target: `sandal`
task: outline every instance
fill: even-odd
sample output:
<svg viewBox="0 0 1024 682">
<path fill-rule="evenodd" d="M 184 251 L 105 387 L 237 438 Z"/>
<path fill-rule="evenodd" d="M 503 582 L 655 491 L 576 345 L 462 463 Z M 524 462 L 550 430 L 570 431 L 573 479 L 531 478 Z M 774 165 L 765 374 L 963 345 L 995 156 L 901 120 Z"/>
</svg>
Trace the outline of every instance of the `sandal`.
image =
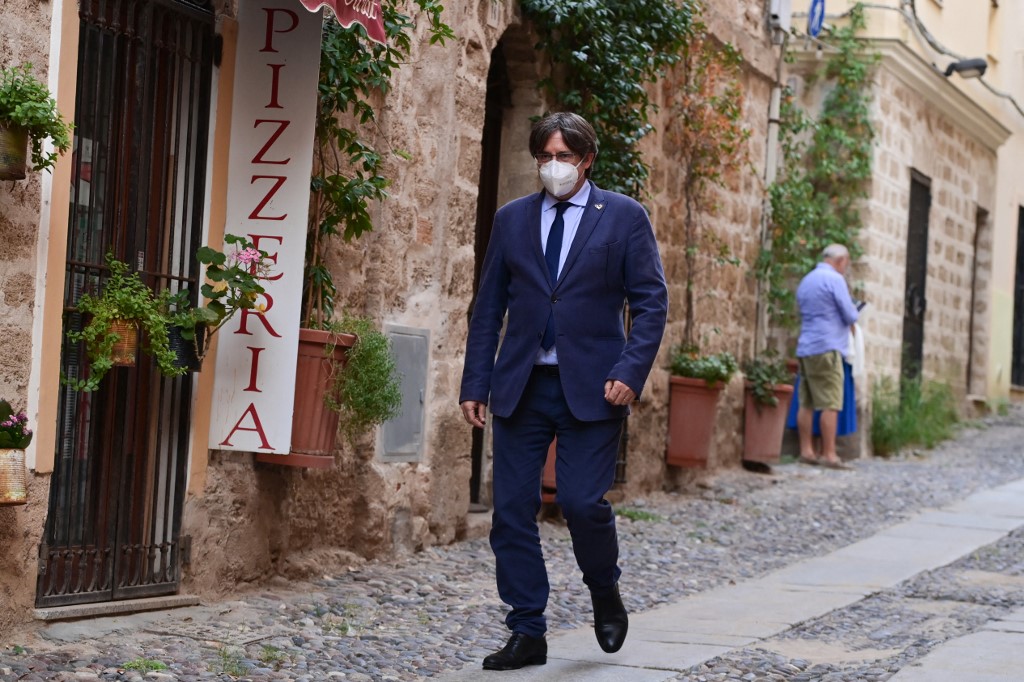
<svg viewBox="0 0 1024 682">
<path fill-rule="evenodd" d="M 802 455 L 798 456 L 798 461 L 801 463 L 814 466 L 818 465 L 821 462 L 816 458 L 809 457 Z"/>
<path fill-rule="evenodd" d="M 838 460 L 820 460 L 820 465 L 830 469 L 841 470 L 847 470 L 852 471 L 854 468 L 846 464 L 842 461 L 837 459 Z"/>
</svg>

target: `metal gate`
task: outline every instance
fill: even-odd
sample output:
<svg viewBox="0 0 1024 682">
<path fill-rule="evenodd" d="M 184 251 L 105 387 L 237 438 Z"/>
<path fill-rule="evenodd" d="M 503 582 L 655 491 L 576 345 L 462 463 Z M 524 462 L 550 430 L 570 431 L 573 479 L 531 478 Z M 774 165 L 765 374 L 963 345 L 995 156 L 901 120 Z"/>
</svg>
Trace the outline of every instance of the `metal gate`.
<svg viewBox="0 0 1024 682">
<path fill-rule="evenodd" d="M 106 253 L 130 264 L 154 290 L 187 288 L 196 300 L 198 267 L 193 255 L 201 237 L 214 31 L 212 6 L 205 0 L 81 0 L 73 175 L 64 288 L 64 330 L 80 329 L 83 321 L 74 306 L 83 292 L 99 293 L 107 276 Z M 182 557 L 180 527 L 186 480 L 191 414 L 192 375 L 170 379 L 161 376 L 144 354 L 134 368 L 114 368 L 92 394 L 60 387 L 58 434 L 46 527 L 40 553 L 36 605 L 42 607 L 176 593 Z M 62 373 L 73 378 L 88 373 L 88 359 L 82 346 L 65 341 L 61 357 Z"/>
</svg>

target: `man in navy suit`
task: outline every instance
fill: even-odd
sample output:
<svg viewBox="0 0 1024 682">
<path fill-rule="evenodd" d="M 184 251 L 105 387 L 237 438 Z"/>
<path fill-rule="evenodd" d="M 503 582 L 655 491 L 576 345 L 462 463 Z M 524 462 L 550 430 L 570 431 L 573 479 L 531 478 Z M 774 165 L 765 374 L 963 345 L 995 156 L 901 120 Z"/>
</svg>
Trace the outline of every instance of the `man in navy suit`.
<svg viewBox="0 0 1024 682">
<path fill-rule="evenodd" d="M 484 658 L 484 669 L 509 670 L 547 662 L 545 609 L 550 589 L 536 519 L 541 504 L 540 481 L 548 447 L 557 436 L 557 499 L 571 534 L 575 556 L 592 597 L 597 641 L 606 653 L 621 649 L 629 622 L 619 594 L 618 547 L 613 509 L 603 497 L 613 484 L 620 434 L 631 403 L 638 398 L 658 352 L 667 317 L 667 290 L 657 244 L 646 210 L 630 197 L 600 189 L 589 180 L 597 151 L 596 133 L 588 122 L 573 113 L 554 113 L 535 123 L 528 143 L 545 190 L 508 203 L 496 212 L 469 331 L 460 400 L 463 415 L 472 426 L 484 427 L 488 406 L 493 416 L 493 518 L 490 540 L 496 559 L 497 586 L 502 600 L 511 607 L 505 622 L 513 634 L 504 648 Z M 624 306 L 628 302 L 632 324 L 627 338 L 624 326 Z M 508 322 L 498 351 L 505 314 Z"/>
</svg>

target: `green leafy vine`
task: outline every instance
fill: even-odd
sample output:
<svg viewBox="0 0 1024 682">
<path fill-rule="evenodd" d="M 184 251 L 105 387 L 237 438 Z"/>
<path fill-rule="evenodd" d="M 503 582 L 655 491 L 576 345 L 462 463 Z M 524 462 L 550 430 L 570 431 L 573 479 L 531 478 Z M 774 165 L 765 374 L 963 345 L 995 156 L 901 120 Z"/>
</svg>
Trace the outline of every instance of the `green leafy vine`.
<svg viewBox="0 0 1024 682">
<path fill-rule="evenodd" d="M 727 264 L 738 265 L 739 261 L 718 234 L 705 228 L 704 221 L 716 212 L 715 191 L 726 186 L 726 178 L 749 163 L 748 146 L 751 131 L 743 122 L 744 93 L 741 80 L 742 56 L 732 45 L 715 41 L 697 14 L 693 20 L 691 39 L 682 49 L 680 62 L 674 67 L 674 89 L 668 104 L 668 122 L 665 133 L 667 146 L 676 165 L 679 182 L 670 220 L 681 220 L 686 270 L 683 341 L 685 346 L 696 347 L 695 312 L 697 302 L 696 283 L 699 276 L 711 267 Z"/>
<path fill-rule="evenodd" d="M 303 325 L 312 328 L 322 328 L 333 317 L 336 288 L 326 262 L 327 247 L 338 236 L 348 242 L 374 228 L 369 210 L 371 202 L 387 199 L 390 180 L 384 174 L 385 155 L 367 139 L 369 133 L 378 133 L 375 105 L 390 91 L 393 75 L 409 57 L 411 50 L 411 33 L 416 24 L 412 17 L 398 10 L 398 0 L 385 0 L 381 5 L 387 43 L 381 44 L 369 40 L 364 28 L 356 23 L 346 30 L 332 17 L 325 21 L 321 50 L 314 172 L 311 179 L 312 207 L 307 237 L 303 302 Z M 435 0 L 413 0 L 428 22 L 429 44 L 442 44 L 455 37 L 451 28 L 440 19 L 444 6 Z M 388 152 L 406 160 L 410 156 L 402 150 L 392 149 Z"/>
<path fill-rule="evenodd" d="M 815 120 L 799 107 L 791 90 L 784 89 L 781 109 L 780 140 L 782 167 L 779 180 L 768 187 L 771 207 L 770 242 L 760 253 L 756 267 L 757 274 L 767 286 L 765 291 L 769 314 L 774 324 L 783 328 L 795 328 L 799 322 L 795 307 L 794 282 L 813 268 L 825 246 L 835 242 L 846 245 L 855 259 L 861 253 L 857 240 L 862 224 L 859 205 L 868 195 L 874 135 L 870 120 L 870 81 L 872 70 L 879 58 L 876 53 L 867 53 L 857 34 L 865 25 L 862 5 L 857 4 L 849 13 L 849 21 L 845 26 L 835 29 L 827 39 L 834 52 L 815 76 L 823 78 L 830 87 L 825 98 L 820 116 Z"/>
<path fill-rule="evenodd" d="M 560 107 L 580 114 L 594 126 L 598 137 L 600 162 L 594 166 L 593 180 L 603 188 L 642 198 L 649 171 L 638 148 L 640 140 L 654 130 L 649 118 L 656 109 L 645 86 L 660 79 L 669 67 L 679 61 L 680 53 L 691 37 L 696 3 L 688 0 L 522 0 L 523 15 L 532 21 L 540 39 L 536 47 L 545 51 L 553 63 L 552 75 L 538 83 Z"/>
</svg>

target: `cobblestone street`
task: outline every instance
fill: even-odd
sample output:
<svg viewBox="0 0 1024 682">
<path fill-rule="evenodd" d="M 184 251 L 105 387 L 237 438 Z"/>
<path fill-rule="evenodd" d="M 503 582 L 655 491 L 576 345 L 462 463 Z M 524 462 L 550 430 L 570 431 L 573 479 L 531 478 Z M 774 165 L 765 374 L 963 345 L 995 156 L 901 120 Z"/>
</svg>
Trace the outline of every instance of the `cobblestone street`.
<svg viewBox="0 0 1024 682">
<path fill-rule="evenodd" d="M 407 680 L 435 677 L 481 678 L 480 659 L 504 643 L 503 608 L 493 586 L 492 555 L 483 539 L 428 550 L 393 562 L 375 562 L 307 584 L 276 583 L 222 602 L 172 610 L 54 624 L 0 644 L 1 680 Z M 778 465 L 769 475 L 736 470 L 721 472 L 691 491 L 656 495 L 619 506 L 623 598 L 634 616 L 713 590 L 737 586 L 813 557 L 822 557 L 923 512 L 943 508 L 976 493 L 1024 478 L 1024 417 L 1016 411 L 1011 416 L 976 422 L 936 450 L 857 462 L 856 471 L 837 471 L 797 464 Z M 674 672 L 661 669 L 651 679 L 714 682 L 729 680 L 887 680 L 939 647 L 1024 607 L 1024 529 L 1021 517 L 999 532 L 1002 537 L 964 556 L 758 640 Z M 549 612 L 549 655 L 556 658 L 561 634 L 590 625 L 590 600 L 579 578 L 564 526 L 548 521 L 542 527 L 553 589 Z M 506 679 L 552 679 L 549 666 L 506 675 Z"/>
</svg>

